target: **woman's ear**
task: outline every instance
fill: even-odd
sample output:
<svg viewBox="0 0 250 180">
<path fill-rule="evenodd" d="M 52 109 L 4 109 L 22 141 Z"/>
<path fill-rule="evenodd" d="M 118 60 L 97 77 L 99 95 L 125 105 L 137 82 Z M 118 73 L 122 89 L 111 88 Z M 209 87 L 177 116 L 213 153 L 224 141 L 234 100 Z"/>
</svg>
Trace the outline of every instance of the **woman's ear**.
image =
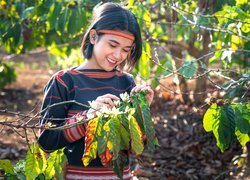
<svg viewBox="0 0 250 180">
<path fill-rule="evenodd" d="M 89 34 L 90 38 L 91 45 L 92 43 L 94 45 L 96 41 L 97 37 L 97 34 L 95 29 L 91 29 Z"/>
</svg>

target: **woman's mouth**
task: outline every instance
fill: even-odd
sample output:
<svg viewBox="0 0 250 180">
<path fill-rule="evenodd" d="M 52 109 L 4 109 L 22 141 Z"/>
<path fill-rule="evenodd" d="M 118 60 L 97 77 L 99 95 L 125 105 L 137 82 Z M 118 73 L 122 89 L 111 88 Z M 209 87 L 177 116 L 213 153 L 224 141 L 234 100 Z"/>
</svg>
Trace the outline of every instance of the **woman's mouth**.
<svg viewBox="0 0 250 180">
<path fill-rule="evenodd" d="M 117 62 L 118 61 L 113 60 L 109 58 L 107 58 L 107 61 L 113 66 L 115 66 Z"/>
</svg>

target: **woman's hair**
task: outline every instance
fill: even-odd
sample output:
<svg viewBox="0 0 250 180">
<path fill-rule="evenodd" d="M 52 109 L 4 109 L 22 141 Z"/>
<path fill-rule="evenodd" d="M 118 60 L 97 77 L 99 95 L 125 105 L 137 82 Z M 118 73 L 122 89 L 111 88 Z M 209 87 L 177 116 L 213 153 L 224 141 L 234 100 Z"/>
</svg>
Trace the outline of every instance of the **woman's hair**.
<svg viewBox="0 0 250 180">
<path fill-rule="evenodd" d="M 121 6 L 120 4 L 114 3 L 108 2 L 110 3 L 105 3 L 94 10 L 94 12 L 92 22 L 86 32 L 82 41 L 81 48 L 82 53 L 86 59 L 88 59 L 92 57 L 93 48 L 93 44 L 90 43 L 90 31 L 91 29 L 95 29 L 96 31 L 105 29 L 106 30 L 115 30 L 126 31 L 132 34 L 135 38 L 133 46 L 130 55 L 127 60 L 126 60 L 117 67 L 119 69 L 126 69 L 127 71 L 131 71 L 138 61 L 142 53 L 142 44 L 140 28 L 138 24 L 137 20 L 134 14 L 130 11 Z M 103 34 L 97 32 L 97 33 L 100 37 Z"/>
</svg>

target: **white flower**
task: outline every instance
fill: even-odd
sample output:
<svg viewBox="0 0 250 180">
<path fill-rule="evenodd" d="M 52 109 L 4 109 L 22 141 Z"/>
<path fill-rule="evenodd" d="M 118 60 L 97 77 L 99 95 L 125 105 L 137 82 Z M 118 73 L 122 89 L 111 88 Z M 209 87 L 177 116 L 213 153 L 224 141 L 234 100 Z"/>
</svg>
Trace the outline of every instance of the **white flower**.
<svg viewBox="0 0 250 180">
<path fill-rule="evenodd" d="M 126 91 L 125 93 L 120 94 L 120 99 L 121 97 L 122 101 L 126 101 L 129 102 L 129 95 Z"/>
</svg>

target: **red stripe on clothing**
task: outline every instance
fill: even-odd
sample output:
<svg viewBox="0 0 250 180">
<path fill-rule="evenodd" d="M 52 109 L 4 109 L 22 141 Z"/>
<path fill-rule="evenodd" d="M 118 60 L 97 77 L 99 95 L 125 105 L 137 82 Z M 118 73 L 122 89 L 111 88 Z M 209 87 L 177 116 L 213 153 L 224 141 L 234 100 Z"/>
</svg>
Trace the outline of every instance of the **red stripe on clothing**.
<svg viewBox="0 0 250 180">
<path fill-rule="evenodd" d="M 75 75 L 83 74 L 89 77 L 98 78 L 106 78 L 111 77 L 115 75 L 120 76 L 122 76 L 126 75 L 122 72 L 114 71 L 116 72 L 84 72 L 73 69 L 72 68 L 69 72 L 70 74 Z"/>
<path fill-rule="evenodd" d="M 61 76 L 65 73 L 62 69 L 62 71 L 59 71 L 55 76 L 55 77 L 60 84 L 61 84 L 68 89 L 67 85 L 66 84 L 61 78 Z"/>
<path fill-rule="evenodd" d="M 110 89 L 120 92 L 124 92 L 133 87 L 132 85 L 128 86 L 127 88 L 123 89 L 117 89 L 111 86 L 107 86 L 94 88 L 80 88 L 77 86 L 73 86 L 75 87 L 68 92 L 70 93 L 76 89 L 83 91 L 84 90 L 99 90 Z"/>
<path fill-rule="evenodd" d="M 62 99 L 60 97 L 56 96 L 46 96 L 46 99 Z"/>
<path fill-rule="evenodd" d="M 111 169 L 113 168 L 101 167 L 79 167 L 67 165 L 65 169 L 65 175 L 66 179 L 88 179 L 88 180 L 93 179 L 99 180 L 106 179 L 114 179 L 118 180 L 117 174 Z M 123 175 L 123 179 L 130 179 L 132 178 L 129 166 L 128 166 L 124 168 Z"/>
<path fill-rule="evenodd" d="M 80 125 L 76 125 L 70 128 L 65 129 L 64 132 L 66 138 L 69 142 L 73 142 L 85 136 L 85 132 L 84 128 L 82 124 L 78 124 Z M 67 120 L 65 124 L 68 125 L 76 123 L 79 120 L 77 119 L 79 116 L 83 116 L 84 120 L 86 117 L 84 114 L 86 113 L 81 111 L 74 116 L 68 120 Z"/>
</svg>

